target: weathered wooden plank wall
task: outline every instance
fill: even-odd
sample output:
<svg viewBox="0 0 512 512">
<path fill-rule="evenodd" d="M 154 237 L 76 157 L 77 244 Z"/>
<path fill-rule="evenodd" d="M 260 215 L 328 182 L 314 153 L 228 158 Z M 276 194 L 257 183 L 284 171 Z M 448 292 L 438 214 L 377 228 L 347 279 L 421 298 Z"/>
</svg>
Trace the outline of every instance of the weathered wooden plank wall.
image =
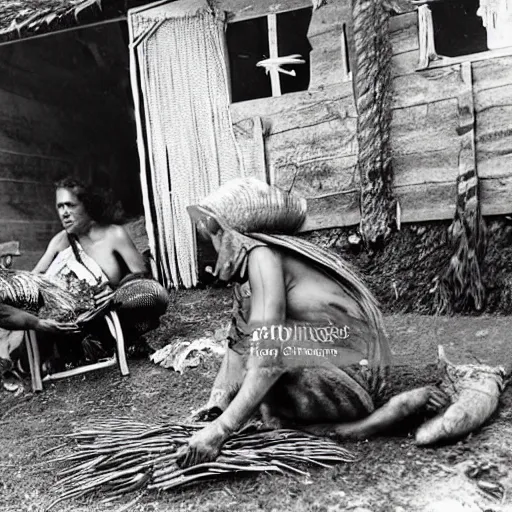
<svg viewBox="0 0 512 512">
<path fill-rule="evenodd" d="M 20 42 L 0 48 L 0 220 L 0 241 L 19 240 L 22 256 L 16 259 L 16 267 L 31 269 L 51 238 L 61 228 L 55 211 L 53 183 L 58 178 L 71 173 L 86 179 L 100 171 L 111 174 L 111 181 L 128 200 L 132 197 L 137 198 L 130 190 L 138 187 L 135 135 L 129 116 L 129 91 L 123 92 L 119 78 L 127 66 L 127 50 L 120 32 L 116 34 L 116 25 L 109 25 L 108 30 L 96 29 L 86 37 L 81 31 L 46 38 L 39 41 Z M 133 161 L 130 175 L 130 157 Z"/>
<path fill-rule="evenodd" d="M 314 12 L 308 32 L 308 39 L 312 48 L 310 55 L 311 69 L 311 79 L 308 89 L 313 90 L 333 84 L 341 83 L 344 78 L 342 47 L 342 31 L 345 26 L 349 54 L 353 54 L 351 12 L 351 2 L 329 2 Z"/>
<path fill-rule="evenodd" d="M 323 225 L 326 216 L 331 216 L 329 202 L 329 198 L 334 195 L 338 201 L 348 194 L 352 202 L 352 192 L 358 188 L 358 176 L 355 170 L 357 150 L 357 142 L 355 138 L 356 118 L 351 83 L 327 86 L 323 91 L 308 91 L 286 95 L 275 99 L 263 99 L 231 105 L 232 118 L 235 128 L 257 112 L 261 115 L 265 137 L 265 154 L 267 166 L 275 184 L 286 189 L 292 188 L 309 199 L 309 230 Z"/>
<path fill-rule="evenodd" d="M 472 64 L 473 72 L 473 88 L 475 96 L 476 126 L 476 147 L 478 172 L 481 179 L 483 213 L 486 215 L 507 214 L 512 212 L 512 57 L 503 57 L 486 61 L 480 61 Z"/>
<path fill-rule="evenodd" d="M 459 125 L 458 114 L 458 97 L 463 86 L 460 66 L 417 72 L 419 54 L 417 14 L 415 12 L 396 17 L 392 37 L 394 47 L 400 49 L 394 53 L 393 61 L 394 89 L 391 134 L 395 191 L 400 202 L 403 222 L 422 221 L 453 218 L 456 198 L 456 183 L 460 146 L 457 130 Z"/>
<path fill-rule="evenodd" d="M 396 191 L 402 205 L 402 218 L 404 222 L 452 219 L 455 210 L 456 194 L 456 181 L 459 164 L 464 145 L 463 134 L 459 134 L 459 106 L 464 103 L 464 96 L 467 86 L 464 79 L 463 66 L 469 66 L 472 78 L 470 83 L 475 107 L 476 163 L 481 182 L 482 211 L 485 216 L 512 213 L 512 57 L 490 58 L 476 62 L 416 71 L 418 54 L 415 48 L 417 20 L 416 12 L 397 17 L 397 21 L 404 28 L 393 34 L 393 42 L 405 50 L 395 55 L 393 60 L 394 84 L 393 119 L 391 135 Z"/>
<path fill-rule="evenodd" d="M 236 134 L 253 116 L 260 116 L 263 128 L 265 156 L 268 175 L 273 183 L 286 189 L 294 189 L 308 199 L 308 222 L 303 229 L 313 229 L 335 225 L 352 224 L 358 222 L 358 175 L 356 171 L 357 153 L 356 126 L 356 115 L 351 82 L 341 82 L 341 35 L 344 22 L 350 33 L 350 17 L 347 2 L 330 2 L 313 14 L 308 36 L 313 49 L 311 55 L 311 80 L 309 90 L 285 95 L 275 98 L 265 98 L 232 104 L 230 108 Z M 308 2 L 300 7 L 309 7 Z"/>
<path fill-rule="evenodd" d="M 456 182 L 461 156 L 466 146 L 460 128 L 460 110 L 472 94 L 475 108 L 476 164 L 481 181 L 483 214 L 488 215 L 512 213 L 512 57 L 502 57 L 470 63 L 471 83 L 466 83 L 461 64 L 417 71 L 419 54 L 418 17 L 416 11 L 391 18 L 390 25 L 393 86 L 391 135 L 394 176 L 394 190 L 401 204 L 402 222 L 430 221 L 453 218 L 456 200 Z M 310 214 L 305 230 L 358 224 L 360 218 L 357 164 L 356 117 L 351 82 L 341 83 L 341 60 L 340 45 L 341 27 L 347 17 L 347 31 L 351 31 L 347 2 L 331 2 L 314 13 L 308 35 L 313 48 L 311 55 L 312 82 L 309 91 L 231 105 L 235 128 L 253 116 L 261 116 L 264 129 L 265 157 L 270 176 L 276 184 L 287 189 L 292 187 L 307 198 Z"/>
</svg>

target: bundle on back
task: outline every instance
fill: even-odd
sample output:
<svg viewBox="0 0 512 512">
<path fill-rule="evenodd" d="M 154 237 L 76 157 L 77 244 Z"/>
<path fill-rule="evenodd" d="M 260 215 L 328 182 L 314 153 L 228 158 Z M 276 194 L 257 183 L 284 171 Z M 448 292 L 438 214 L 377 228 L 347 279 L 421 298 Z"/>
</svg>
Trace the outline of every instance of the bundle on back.
<svg viewBox="0 0 512 512">
<path fill-rule="evenodd" d="M 54 463 L 64 464 L 64 468 L 57 473 L 61 478 L 53 487 L 61 494 L 46 510 L 51 509 L 61 501 L 99 492 L 105 502 L 113 501 L 122 495 L 146 489 L 167 490 L 185 486 L 201 480 L 211 479 L 239 472 L 285 472 L 308 476 L 307 472 L 295 466 L 299 464 L 313 464 L 325 467 L 334 463 L 355 461 L 355 455 L 333 442 L 292 430 L 257 431 L 253 429 L 246 429 L 234 435 L 225 443 L 219 456 L 214 462 L 200 464 L 181 470 L 176 463 L 178 448 L 187 443 L 190 436 L 204 426 L 175 424 L 150 425 L 133 421 L 127 418 L 114 418 L 97 421 L 84 429 L 66 436 L 70 440 L 79 443 L 70 453 L 54 459 Z"/>
</svg>

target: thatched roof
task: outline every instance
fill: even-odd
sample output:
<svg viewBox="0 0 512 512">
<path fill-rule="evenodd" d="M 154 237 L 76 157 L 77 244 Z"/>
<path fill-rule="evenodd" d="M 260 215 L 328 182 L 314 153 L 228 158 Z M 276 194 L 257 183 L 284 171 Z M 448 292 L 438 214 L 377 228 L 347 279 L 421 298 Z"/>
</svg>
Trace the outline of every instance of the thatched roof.
<svg viewBox="0 0 512 512">
<path fill-rule="evenodd" d="M 0 0 L 0 42 L 19 39 L 82 25 L 124 16 L 129 8 L 150 3 L 153 0 Z"/>
</svg>

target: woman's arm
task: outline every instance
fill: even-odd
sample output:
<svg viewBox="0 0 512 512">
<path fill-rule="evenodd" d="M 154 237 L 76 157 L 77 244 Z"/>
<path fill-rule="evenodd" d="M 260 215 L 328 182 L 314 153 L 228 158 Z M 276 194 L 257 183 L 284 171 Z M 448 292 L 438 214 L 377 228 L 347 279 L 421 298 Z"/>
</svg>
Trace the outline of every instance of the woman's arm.
<svg viewBox="0 0 512 512">
<path fill-rule="evenodd" d="M 67 237 L 67 233 L 63 230 L 53 237 L 49 243 L 45 252 L 32 271 L 35 273 L 45 273 L 48 269 L 58 253 L 67 247 L 69 243 Z"/>
<path fill-rule="evenodd" d="M 251 296 L 250 314 L 248 324 L 250 330 L 265 327 L 270 331 L 273 326 L 283 325 L 286 320 L 286 292 L 283 265 L 280 254 L 267 247 L 257 247 L 250 252 L 248 265 Z M 238 393 L 225 411 L 218 419 L 224 428 L 230 433 L 240 428 L 253 412 L 260 404 L 262 399 L 284 371 L 279 357 L 262 357 L 252 352 L 253 346 L 246 347 L 248 355 L 247 372 L 241 387 Z M 268 348 L 277 348 L 278 340 L 267 339 L 260 342 L 260 348 L 265 348 L 265 342 Z"/>
<path fill-rule="evenodd" d="M 40 319 L 34 315 L 6 304 L 0 303 L 0 327 L 7 330 L 35 330 Z"/>
<path fill-rule="evenodd" d="M 7 330 L 33 330 L 42 332 L 57 333 L 71 333 L 78 332 L 79 328 L 76 324 L 72 323 L 60 322 L 49 319 L 41 319 L 30 313 L 6 304 L 0 303 L 0 327 Z"/>
<path fill-rule="evenodd" d="M 246 422 L 284 371 L 278 357 L 275 363 L 251 354 L 251 347 L 248 345 L 249 357 L 248 368 L 239 391 L 223 413 L 205 428 L 193 435 L 189 442 L 177 459 L 178 464 L 185 467 L 215 458 L 228 437 Z M 286 308 L 286 294 L 283 267 L 280 255 L 266 247 L 258 247 L 250 252 L 248 265 L 251 290 L 251 310 L 249 322 L 249 328 L 268 327 L 284 323 Z"/>
</svg>

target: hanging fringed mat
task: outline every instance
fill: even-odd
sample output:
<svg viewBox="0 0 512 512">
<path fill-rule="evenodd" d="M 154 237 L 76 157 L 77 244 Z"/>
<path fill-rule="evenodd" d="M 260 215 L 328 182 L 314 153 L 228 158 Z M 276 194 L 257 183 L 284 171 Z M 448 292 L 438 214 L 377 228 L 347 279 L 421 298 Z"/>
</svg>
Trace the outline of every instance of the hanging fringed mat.
<svg viewBox="0 0 512 512">
<path fill-rule="evenodd" d="M 153 425 L 137 422 L 127 418 L 111 418 L 95 421 L 83 429 L 65 436 L 69 443 L 58 447 L 68 452 L 50 461 L 62 467 L 57 473 L 60 478 L 53 486 L 58 497 L 46 510 L 53 509 L 59 502 L 96 494 L 103 498 L 103 503 L 112 501 L 122 496 L 146 490 L 167 490 L 180 488 L 205 480 L 210 480 L 238 473 L 261 472 L 277 472 L 309 477 L 309 472 L 296 466 L 308 464 L 324 467 L 338 463 L 356 461 L 355 455 L 334 442 L 293 430 L 258 430 L 249 427 L 232 436 L 224 445 L 218 458 L 212 462 L 200 464 L 182 469 L 176 464 L 178 449 L 187 443 L 189 438 L 205 425 L 193 425 L 173 424 Z"/>
<path fill-rule="evenodd" d="M 463 84 L 463 90 L 458 100 L 459 122 L 458 132 L 460 141 L 459 160 L 459 170 L 456 187 L 457 196 L 454 219 L 448 231 L 448 240 L 452 248 L 452 256 L 445 269 L 439 277 L 436 292 L 437 309 L 439 313 L 450 313 L 473 309 L 480 311 L 485 307 L 486 291 L 482 274 L 487 245 L 487 230 L 481 209 L 480 185 L 476 162 L 475 139 L 475 108 L 473 94 L 472 63 L 466 62 L 461 64 L 460 72 Z"/>
</svg>

